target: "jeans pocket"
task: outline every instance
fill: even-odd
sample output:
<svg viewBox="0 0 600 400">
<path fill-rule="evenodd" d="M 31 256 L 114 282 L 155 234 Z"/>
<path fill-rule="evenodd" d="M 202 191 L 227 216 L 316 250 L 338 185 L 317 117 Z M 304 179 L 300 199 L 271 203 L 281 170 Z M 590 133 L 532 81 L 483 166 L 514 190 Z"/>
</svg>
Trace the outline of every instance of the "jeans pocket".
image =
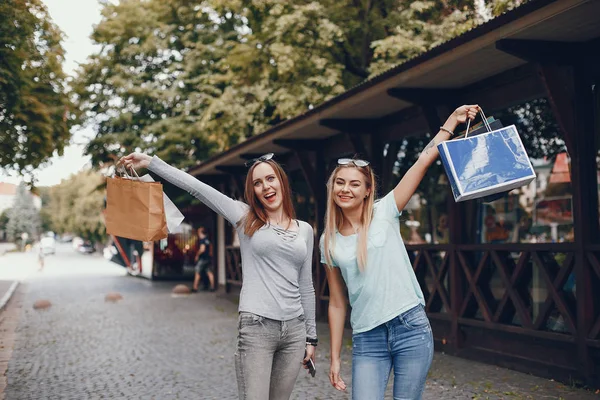
<svg viewBox="0 0 600 400">
<path fill-rule="evenodd" d="M 422 305 L 420 305 L 410 310 L 403 315 L 402 314 L 402 319 L 406 327 L 410 329 L 418 329 L 422 328 L 429 327 L 429 321 L 426 313 Z"/>
<path fill-rule="evenodd" d="M 246 312 L 242 312 L 239 314 L 238 329 L 240 330 L 246 327 L 249 327 L 261 324 L 264 320 L 264 317 L 252 313 Z"/>
</svg>

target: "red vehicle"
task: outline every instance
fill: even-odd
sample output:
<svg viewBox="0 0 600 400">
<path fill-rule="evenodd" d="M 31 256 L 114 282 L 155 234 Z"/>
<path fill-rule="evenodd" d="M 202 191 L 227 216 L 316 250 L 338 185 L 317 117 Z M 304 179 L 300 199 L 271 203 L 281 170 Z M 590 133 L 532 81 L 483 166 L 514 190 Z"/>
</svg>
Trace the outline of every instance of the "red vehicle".
<svg viewBox="0 0 600 400">
<path fill-rule="evenodd" d="M 169 234 L 167 238 L 153 242 L 142 242 L 113 236 L 110 251 L 112 255 L 110 260 L 127 268 L 129 274 L 153 279 L 184 278 L 193 276 L 194 257 L 198 249 L 198 238 L 191 226 L 187 224 L 181 224 L 176 233 Z"/>
</svg>

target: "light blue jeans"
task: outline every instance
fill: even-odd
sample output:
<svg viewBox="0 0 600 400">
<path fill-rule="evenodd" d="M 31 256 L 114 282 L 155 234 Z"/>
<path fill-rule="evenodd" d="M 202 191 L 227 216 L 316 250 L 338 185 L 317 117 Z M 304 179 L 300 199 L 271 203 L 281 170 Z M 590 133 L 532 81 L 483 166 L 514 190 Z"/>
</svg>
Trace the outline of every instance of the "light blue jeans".
<svg viewBox="0 0 600 400">
<path fill-rule="evenodd" d="M 235 355 L 236 375 L 240 400 L 289 400 L 295 383 L 301 369 L 306 343 L 306 336 L 305 319 L 303 315 L 288 321 L 279 321 L 270 319 L 248 312 L 241 312 L 239 316 L 237 349 Z"/>
<path fill-rule="evenodd" d="M 383 400 L 392 367 L 394 371 L 393 396 L 394 400 L 421 400 L 427 375 L 432 362 L 434 347 L 431 327 L 425 311 L 422 305 L 418 305 L 389 321 L 369 331 L 353 335 L 352 395 L 353 400 Z"/>
</svg>

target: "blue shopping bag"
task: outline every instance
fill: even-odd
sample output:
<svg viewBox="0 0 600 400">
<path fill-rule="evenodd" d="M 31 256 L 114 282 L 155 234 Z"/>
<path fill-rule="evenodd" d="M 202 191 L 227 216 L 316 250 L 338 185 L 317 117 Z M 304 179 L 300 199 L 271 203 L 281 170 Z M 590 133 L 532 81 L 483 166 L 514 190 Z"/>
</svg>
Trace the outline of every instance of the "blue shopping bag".
<svg viewBox="0 0 600 400">
<path fill-rule="evenodd" d="M 516 128 L 514 124 L 493 131 L 482 111 L 483 122 L 488 132 L 473 136 L 469 136 L 469 124 L 464 138 L 447 141 L 438 144 L 438 150 L 452 189 L 453 195 L 456 202 L 485 197 L 504 192 L 526 185 L 535 179 L 536 175 Z"/>
</svg>

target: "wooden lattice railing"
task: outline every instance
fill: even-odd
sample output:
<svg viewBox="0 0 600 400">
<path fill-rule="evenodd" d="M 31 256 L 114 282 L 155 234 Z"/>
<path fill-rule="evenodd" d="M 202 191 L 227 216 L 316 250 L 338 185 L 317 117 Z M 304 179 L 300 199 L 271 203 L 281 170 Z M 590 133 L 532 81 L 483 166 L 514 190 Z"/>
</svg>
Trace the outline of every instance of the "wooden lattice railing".
<svg viewBox="0 0 600 400">
<path fill-rule="evenodd" d="M 575 335 L 577 328 L 575 272 L 575 246 L 571 244 L 508 244 L 504 245 L 419 245 L 407 246 L 412 265 L 425 296 L 427 311 L 432 318 L 448 320 L 456 317 L 460 324 L 480 326 L 546 337 L 558 334 L 565 340 Z M 318 274 L 317 291 L 320 300 L 328 301 L 328 290 L 325 274 Z M 589 334 L 596 339 L 600 334 L 600 320 Z M 596 257 L 594 269 L 600 280 L 600 257 Z M 590 253 L 590 257 L 594 257 L 599 253 Z"/>
<path fill-rule="evenodd" d="M 432 319 L 455 320 L 461 325 L 482 327 L 569 342 L 574 340 L 578 330 L 575 276 L 575 246 L 571 243 L 552 244 L 457 245 L 407 245 L 411 263 L 426 298 L 426 310 Z M 226 279 L 228 285 L 240 286 L 242 282 L 242 268 L 239 248 L 230 246 L 226 248 Z M 329 295 L 326 277 L 321 265 L 315 264 L 315 289 L 320 302 L 320 312 L 324 315 Z M 586 250 L 586 268 L 591 269 L 592 287 L 600 288 L 600 246 Z M 586 338 L 591 346 L 600 347 L 600 304 L 596 304 L 593 323 Z"/>
<path fill-rule="evenodd" d="M 597 291 L 600 287 L 600 246 L 592 246 L 586 250 L 586 258 L 589 263 L 591 271 L 589 275 L 590 278 L 591 298 L 592 303 L 596 311 L 593 317 L 593 323 L 587 335 L 587 343 L 595 347 L 600 347 L 600 296 Z"/>
<path fill-rule="evenodd" d="M 225 254 L 226 260 L 225 264 L 226 268 L 226 278 L 227 290 L 229 290 L 230 286 L 235 286 L 240 287 L 242 283 L 242 269 L 240 248 L 235 246 L 227 246 L 225 249 Z"/>
</svg>

